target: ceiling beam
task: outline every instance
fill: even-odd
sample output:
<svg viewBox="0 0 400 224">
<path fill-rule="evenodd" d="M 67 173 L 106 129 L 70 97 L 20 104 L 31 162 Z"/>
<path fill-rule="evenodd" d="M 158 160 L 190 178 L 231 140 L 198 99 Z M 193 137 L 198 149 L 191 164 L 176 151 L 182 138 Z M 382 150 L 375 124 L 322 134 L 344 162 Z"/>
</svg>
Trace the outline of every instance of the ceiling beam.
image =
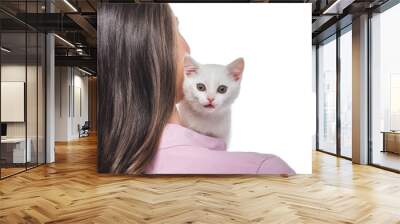
<svg viewBox="0 0 400 224">
<path fill-rule="evenodd" d="M 323 14 L 342 14 L 344 10 L 345 9 L 354 2 L 356 1 L 354 0 L 336 0 L 326 8 L 323 12 Z"/>
<path fill-rule="evenodd" d="M 91 68 L 92 70 L 96 70 L 97 64 L 97 60 L 95 57 L 87 56 L 55 56 L 55 65 L 58 66 L 81 66 Z"/>
<path fill-rule="evenodd" d="M 325 24 L 333 18 L 336 16 L 320 16 L 314 23 L 313 21 L 312 27 L 312 31 L 313 33 L 321 29 L 324 24 Z"/>
<path fill-rule="evenodd" d="M 78 25 L 82 28 L 83 31 L 87 34 L 89 38 L 87 40 L 91 46 L 95 46 L 96 44 L 96 40 L 97 32 L 96 28 L 91 25 L 86 18 L 79 14 L 74 14 L 76 13 L 66 15 Z"/>
</svg>

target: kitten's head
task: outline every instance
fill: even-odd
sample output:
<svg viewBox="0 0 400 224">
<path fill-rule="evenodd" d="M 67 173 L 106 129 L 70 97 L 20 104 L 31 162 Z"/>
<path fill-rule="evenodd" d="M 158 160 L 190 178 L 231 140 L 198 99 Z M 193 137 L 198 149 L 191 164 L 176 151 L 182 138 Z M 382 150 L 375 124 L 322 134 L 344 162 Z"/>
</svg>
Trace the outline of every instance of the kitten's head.
<svg viewBox="0 0 400 224">
<path fill-rule="evenodd" d="M 185 56 L 185 77 L 183 85 L 184 98 L 192 107 L 195 111 L 208 113 L 217 112 L 223 112 L 226 108 L 227 110 L 237 97 L 239 93 L 242 76 L 244 68 L 244 58 L 239 58 L 227 65 L 204 64 L 200 64 L 189 56 Z"/>
</svg>

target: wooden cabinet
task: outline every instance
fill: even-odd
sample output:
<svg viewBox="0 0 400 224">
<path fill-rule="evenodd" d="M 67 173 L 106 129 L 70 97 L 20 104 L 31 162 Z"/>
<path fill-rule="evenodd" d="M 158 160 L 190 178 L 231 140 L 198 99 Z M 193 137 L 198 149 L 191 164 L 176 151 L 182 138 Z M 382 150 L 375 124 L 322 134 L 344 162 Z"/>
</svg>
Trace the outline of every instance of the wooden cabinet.
<svg viewBox="0 0 400 224">
<path fill-rule="evenodd" d="M 400 132 L 382 132 L 383 134 L 383 152 L 390 152 L 400 154 Z"/>
</svg>

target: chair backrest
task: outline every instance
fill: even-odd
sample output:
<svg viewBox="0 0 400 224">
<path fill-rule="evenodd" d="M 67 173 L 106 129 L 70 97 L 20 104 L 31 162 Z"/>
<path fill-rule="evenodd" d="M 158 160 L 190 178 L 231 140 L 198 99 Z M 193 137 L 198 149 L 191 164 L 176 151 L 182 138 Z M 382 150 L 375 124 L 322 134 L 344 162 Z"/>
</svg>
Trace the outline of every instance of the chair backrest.
<svg viewBox="0 0 400 224">
<path fill-rule="evenodd" d="M 89 121 L 85 121 L 84 125 L 81 127 L 89 128 L 90 126 L 90 125 Z"/>
</svg>

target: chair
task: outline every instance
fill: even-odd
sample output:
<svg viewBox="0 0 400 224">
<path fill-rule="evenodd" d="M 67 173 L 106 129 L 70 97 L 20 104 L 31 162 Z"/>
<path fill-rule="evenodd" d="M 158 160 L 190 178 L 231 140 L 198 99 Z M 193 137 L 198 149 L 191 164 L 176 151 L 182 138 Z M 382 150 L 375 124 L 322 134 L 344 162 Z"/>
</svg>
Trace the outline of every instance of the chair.
<svg viewBox="0 0 400 224">
<path fill-rule="evenodd" d="M 78 123 L 78 126 L 79 138 L 84 137 L 90 136 L 89 135 L 90 124 L 89 121 L 85 121 L 85 122 L 81 127 Z"/>
</svg>

